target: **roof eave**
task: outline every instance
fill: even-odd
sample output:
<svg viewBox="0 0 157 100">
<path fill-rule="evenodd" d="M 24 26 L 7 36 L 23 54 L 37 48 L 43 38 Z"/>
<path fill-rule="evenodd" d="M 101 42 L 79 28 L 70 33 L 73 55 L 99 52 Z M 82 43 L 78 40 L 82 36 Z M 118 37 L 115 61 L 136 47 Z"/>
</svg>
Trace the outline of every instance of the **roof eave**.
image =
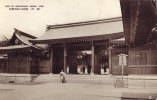
<svg viewBox="0 0 157 100">
<path fill-rule="evenodd" d="M 55 39 L 41 40 L 28 40 L 34 44 L 46 44 L 61 43 L 75 42 L 86 41 L 95 41 L 106 40 L 110 40 L 122 38 L 124 37 L 124 32 L 121 32 L 117 33 L 108 34 L 100 35 L 91 36 L 79 37 L 69 38 L 59 39 Z"/>
</svg>

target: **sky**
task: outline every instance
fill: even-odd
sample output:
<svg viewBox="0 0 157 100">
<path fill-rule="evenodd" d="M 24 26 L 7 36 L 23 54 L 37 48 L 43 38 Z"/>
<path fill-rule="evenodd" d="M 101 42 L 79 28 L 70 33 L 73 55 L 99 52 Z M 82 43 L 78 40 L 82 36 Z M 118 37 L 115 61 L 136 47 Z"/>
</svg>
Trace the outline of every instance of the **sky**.
<svg viewBox="0 0 157 100">
<path fill-rule="evenodd" d="M 3 35 L 9 38 L 11 37 L 14 31 L 14 28 L 18 29 L 22 31 L 33 35 L 37 37 L 38 37 L 45 33 L 46 29 L 46 25 L 53 25 L 69 23 L 76 22 L 88 21 L 93 20 L 104 19 L 108 18 L 121 17 L 121 13 L 119 0 L 0 0 L 0 39 L 2 39 Z M 17 8 L 16 6 L 29 6 L 23 8 L 28 8 L 28 10 L 8 10 L 11 8 Z M 35 5 L 37 7 L 29 7 Z M 40 11 L 35 9 L 40 8 Z M 17 7 L 19 8 L 21 9 L 22 7 Z M 42 6 L 43 7 L 38 7 L 38 6 Z M 14 7 L 10 7 L 13 5 Z M 32 9 L 30 8 L 34 8 L 34 10 Z"/>
</svg>

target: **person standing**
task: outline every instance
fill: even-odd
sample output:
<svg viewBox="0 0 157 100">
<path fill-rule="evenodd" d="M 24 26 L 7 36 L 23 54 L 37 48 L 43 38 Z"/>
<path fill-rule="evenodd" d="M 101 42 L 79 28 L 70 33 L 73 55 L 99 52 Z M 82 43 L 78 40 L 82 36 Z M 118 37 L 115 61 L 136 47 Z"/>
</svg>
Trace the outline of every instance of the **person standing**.
<svg viewBox="0 0 157 100">
<path fill-rule="evenodd" d="M 108 64 L 103 64 L 104 70 L 104 75 L 106 72 L 106 65 Z"/>
<path fill-rule="evenodd" d="M 62 83 L 66 83 L 66 74 L 62 69 L 60 73 L 60 78 Z"/>
<path fill-rule="evenodd" d="M 83 75 L 85 72 L 85 66 L 83 64 Z"/>
<path fill-rule="evenodd" d="M 87 68 L 88 68 L 87 71 L 89 75 L 91 72 L 91 65 L 89 64 Z"/>
</svg>

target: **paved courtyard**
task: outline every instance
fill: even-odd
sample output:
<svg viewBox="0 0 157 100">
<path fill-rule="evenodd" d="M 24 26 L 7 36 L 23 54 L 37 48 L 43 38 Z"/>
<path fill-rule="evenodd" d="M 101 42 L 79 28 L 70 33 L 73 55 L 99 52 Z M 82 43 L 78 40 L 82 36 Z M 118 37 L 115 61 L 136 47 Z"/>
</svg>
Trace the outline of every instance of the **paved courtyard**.
<svg viewBox="0 0 157 100">
<path fill-rule="evenodd" d="M 116 88 L 112 85 L 114 84 L 105 84 L 91 83 L 93 84 L 87 83 L 67 83 L 63 84 L 58 82 L 46 82 L 44 83 L 38 83 L 18 84 L 12 83 L 2 84 L 1 82 L 0 87 L 0 100 L 121 100 L 121 98 L 123 95 L 123 93 L 127 93 L 127 92 L 139 94 L 154 94 L 157 96 L 157 88 L 142 88 L 137 87 L 121 88 Z M 149 98 L 149 96 L 147 96 L 145 95 L 145 96 Z"/>
</svg>

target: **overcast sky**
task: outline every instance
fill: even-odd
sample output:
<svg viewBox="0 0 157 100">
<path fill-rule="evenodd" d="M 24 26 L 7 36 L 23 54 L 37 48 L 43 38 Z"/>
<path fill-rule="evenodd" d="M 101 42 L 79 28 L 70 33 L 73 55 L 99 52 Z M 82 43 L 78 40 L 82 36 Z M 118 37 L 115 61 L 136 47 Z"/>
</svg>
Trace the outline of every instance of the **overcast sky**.
<svg viewBox="0 0 157 100">
<path fill-rule="evenodd" d="M 27 33 L 37 36 L 43 35 L 46 29 L 46 25 L 52 25 L 68 23 L 92 20 L 104 19 L 108 18 L 121 17 L 121 13 L 119 0 L 0 0 L 0 34 L 3 34 L 9 38 L 11 37 L 14 31 L 14 28 L 16 28 Z M 28 6 L 29 10 L 9 10 L 9 7 L 4 7 L 7 5 L 29 5 L 27 6 L 34 5 L 42 5 L 45 7 L 41 7 L 40 10 L 30 10 L 30 6 L 29 8 Z"/>
</svg>

